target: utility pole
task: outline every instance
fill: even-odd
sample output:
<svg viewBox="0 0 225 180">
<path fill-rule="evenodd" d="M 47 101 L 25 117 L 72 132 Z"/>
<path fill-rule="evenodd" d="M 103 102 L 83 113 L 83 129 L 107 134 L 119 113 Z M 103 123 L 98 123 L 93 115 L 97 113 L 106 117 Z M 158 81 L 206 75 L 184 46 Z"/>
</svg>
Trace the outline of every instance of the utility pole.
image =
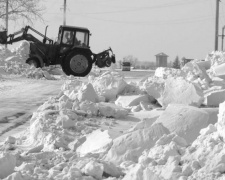
<svg viewBox="0 0 225 180">
<path fill-rule="evenodd" d="M 8 0 L 6 0 L 6 36 L 8 33 Z M 7 48 L 7 44 L 6 43 L 5 48 Z"/>
<path fill-rule="evenodd" d="M 63 24 L 66 25 L 66 0 L 64 0 L 64 17 Z"/>
<path fill-rule="evenodd" d="M 223 26 L 222 31 L 222 40 L 221 47 L 221 51 L 223 51 L 223 47 L 224 37 L 225 35 L 224 34 L 225 26 Z"/>
<path fill-rule="evenodd" d="M 218 49 L 218 36 L 219 22 L 219 4 L 220 0 L 216 0 L 216 12 L 215 27 L 215 51 L 219 50 Z"/>
</svg>

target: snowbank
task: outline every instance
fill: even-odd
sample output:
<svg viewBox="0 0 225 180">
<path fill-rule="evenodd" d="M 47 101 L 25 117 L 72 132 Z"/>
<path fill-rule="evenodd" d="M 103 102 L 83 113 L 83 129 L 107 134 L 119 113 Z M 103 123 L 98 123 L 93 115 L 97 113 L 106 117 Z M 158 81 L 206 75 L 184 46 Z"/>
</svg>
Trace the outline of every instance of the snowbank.
<svg viewBox="0 0 225 180">
<path fill-rule="evenodd" d="M 224 53 L 214 52 L 204 61 L 194 61 L 187 64 L 180 70 L 168 68 L 158 68 L 153 77 L 149 77 L 138 83 L 128 84 L 123 76 L 114 71 L 108 71 L 102 74 L 88 76 L 88 81 L 73 79 L 65 81 L 58 96 L 50 98 L 34 112 L 30 122 L 30 127 L 17 138 L 9 137 L 0 148 L 9 151 L 6 153 L 2 153 L 0 159 L 0 178 L 11 179 L 41 179 L 54 180 L 68 179 L 99 180 L 103 179 L 114 180 L 146 180 L 153 179 L 157 180 L 188 179 L 224 179 L 225 165 L 224 151 L 225 125 L 225 102 L 218 97 L 223 97 L 224 83 L 223 78 L 217 79 L 217 73 L 212 73 L 219 65 L 222 69 Z M 113 139 L 109 132 L 113 125 L 112 119 L 119 119 L 123 120 L 137 111 L 149 112 L 149 117 L 140 121 L 133 127 L 125 132 L 120 136 Z M 108 131 L 102 129 L 102 118 L 109 127 Z M 217 115 L 218 109 L 208 106 L 219 106 L 218 120 Z M 21 53 L 27 48 L 20 48 Z"/>
</svg>

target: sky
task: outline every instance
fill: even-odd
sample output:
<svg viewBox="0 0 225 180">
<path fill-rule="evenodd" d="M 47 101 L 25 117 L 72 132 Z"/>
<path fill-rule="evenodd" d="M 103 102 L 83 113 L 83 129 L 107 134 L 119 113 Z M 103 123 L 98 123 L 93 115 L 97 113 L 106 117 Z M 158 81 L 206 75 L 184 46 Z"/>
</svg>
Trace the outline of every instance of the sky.
<svg viewBox="0 0 225 180">
<path fill-rule="evenodd" d="M 194 59 L 205 59 L 206 55 L 214 50 L 215 32 L 215 18 L 216 0 L 67 0 L 66 25 L 85 27 L 89 29 L 91 33 L 90 45 L 92 52 L 97 53 L 111 47 L 115 54 L 117 60 L 121 60 L 126 56 L 131 55 L 135 57 L 140 61 L 150 61 L 154 62 L 156 58 L 155 55 L 162 52 L 168 55 L 168 60 L 173 62 L 177 55 L 181 59 L 182 57 Z M 47 8 L 43 16 L 45 23 L 38 21 L 31 26 L 44 34 L 46 24 L 48 28 L 47 36 L 55 40 L 58 33 L 59 26 L 63 24 L 63 6 L 64 0 L 42 0 L 41 3 Z M 225 1 L 220 1 L 220 8 L 219 34 L 221 34 L 222 28 L 225 24 Z M 9 33 L 19 30 L 23 25 L 10 23 L 9 28 Z M 221 38 L 219 38 L 219 50 L 221 50 Z"/>
</svg>

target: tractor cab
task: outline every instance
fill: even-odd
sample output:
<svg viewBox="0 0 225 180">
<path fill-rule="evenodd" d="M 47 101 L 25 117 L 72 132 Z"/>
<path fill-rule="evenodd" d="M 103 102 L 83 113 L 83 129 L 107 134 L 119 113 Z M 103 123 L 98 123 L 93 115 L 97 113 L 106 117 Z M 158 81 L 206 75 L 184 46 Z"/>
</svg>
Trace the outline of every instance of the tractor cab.
<svg viewBox="0 0 225 180">
<path fill-rule="evenodd" d="M 90 33 L 88 29 L 86 28 L 77 27 L 73 26 L 60 26 L 59 31 L 57 43 L 58 44 L 60 45 L 60 49 L 61 53 L 63 50 L 65 53 L 65 49 L 70 49 L 75 47 L 84 48 L 90 48 L 89 45 L 89 35 Z"/>
</svg>

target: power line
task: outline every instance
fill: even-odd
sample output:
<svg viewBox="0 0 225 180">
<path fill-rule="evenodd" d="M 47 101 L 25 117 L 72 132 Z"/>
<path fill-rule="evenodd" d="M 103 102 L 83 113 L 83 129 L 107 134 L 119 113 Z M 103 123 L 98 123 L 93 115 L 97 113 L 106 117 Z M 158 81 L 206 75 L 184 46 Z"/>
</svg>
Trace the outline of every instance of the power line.
<svg viewBox="0 0 225 180">
<path fill-rule="evenodd" d="M 190 0 L 188 1 L 181 2 L 179 1 L 180 2 L 167 3 L 159 5 L 153 6 L 149 6 L 137 7 L 129 9 L 118 10 L 112 11 L 95 12 L 82 13 L 85 14 L 108 14 L 121 13 L 132 12 L 146 10 L 150 10 L 151 8 L 151 10 L 164 8 L 177 6 L 191 4 L 200 2 L 196 0 Z M 83 14 L 81 13 L 73 13 L 76 14 Z M 201 2 L 206 2 L 204 1 L 203 1 Z"/>
<path fill-rule="evenodd" d="M 101 21 L 117 23 L 127 24 L 131 24 L 148 25 L 152 25 L 169 24 L 180 24 L 191 23 L 204 21 L 214 18 L 210 16 L 207 16 L 197 17 L 190 19 L 176 19 L 170 20 L 154 21 L 121 21 L 109 19 L 98 18 L 86 15 L 79 15 L 86 18 L 93 19 Z"/>
<path fill-rule="evenodd" d="M 219 21 L 219 4 L 220 0 L 216 0 L 216 10 L 215 25 L 215 51 L 219 50 L 218 49 L 218 35 Z"/>
<path fill-rule="evenodd" d="M 63 20 L 63 24 L 66 25 L 66 8 L 67 4 L 66 6 L 66 0 L 64 0 L 64 11 L 63 18 L 64 16 Z"/>
</svg>

